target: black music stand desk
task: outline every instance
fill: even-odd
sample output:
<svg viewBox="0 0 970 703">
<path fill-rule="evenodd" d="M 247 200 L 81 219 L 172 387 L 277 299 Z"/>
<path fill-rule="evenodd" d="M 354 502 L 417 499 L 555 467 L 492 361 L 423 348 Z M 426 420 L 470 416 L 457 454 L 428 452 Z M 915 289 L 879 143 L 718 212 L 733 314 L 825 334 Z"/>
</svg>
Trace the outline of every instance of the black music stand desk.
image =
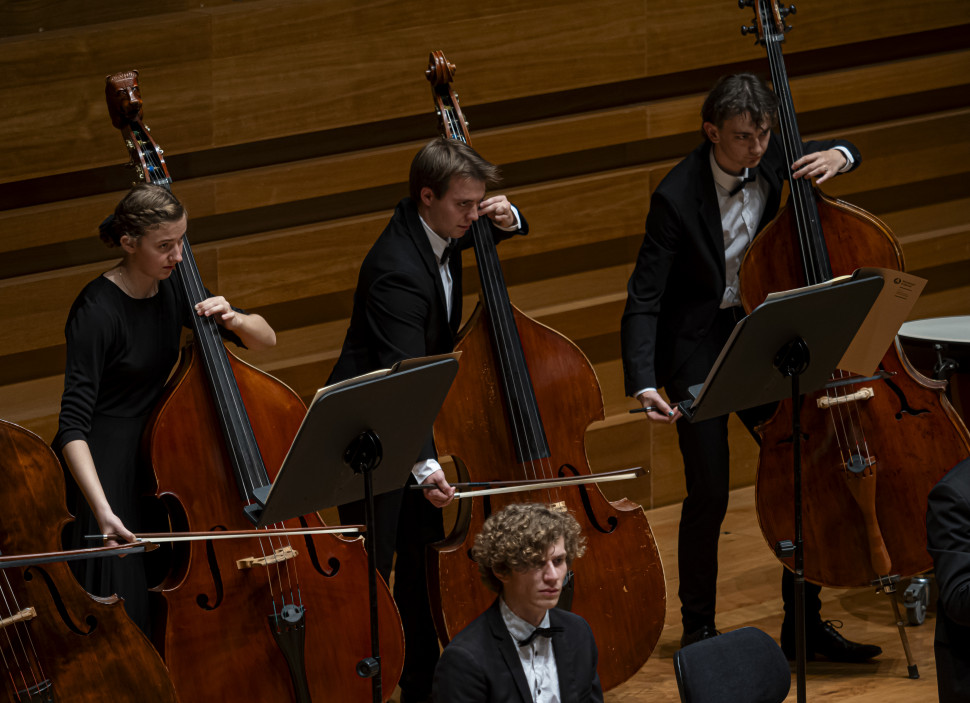
<svg viewBox="0 0 970 703">
<path fill-rule="evenodd" d="M 368 534 L 374 531 L 373 495 L 402 490 L 458 370 L 457 354 L 407 360 L 388 370 L 376 371 L 320 389 L 314 398 L 273 484 L 256 495 L 262 505 L 254 505 L 249 512 L 257 527 L 264 527 L 289 518 L 364 499 Z M 357 674 L 372 678 L 375 703 L 382 701 L 379 650 L 375 549 L 368 550 L 371 613 L 372 657 L 358 663 Z"/>
</svg>

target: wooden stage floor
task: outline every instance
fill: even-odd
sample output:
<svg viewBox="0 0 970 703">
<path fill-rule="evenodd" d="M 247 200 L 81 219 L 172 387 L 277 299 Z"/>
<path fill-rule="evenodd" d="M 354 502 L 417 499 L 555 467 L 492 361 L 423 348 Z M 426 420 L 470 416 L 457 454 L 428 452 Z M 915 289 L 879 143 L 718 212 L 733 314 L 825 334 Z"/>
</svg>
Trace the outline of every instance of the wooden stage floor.
<svg viewBox="0 0 970 703">
<path fill-rule="evenodd" d="M 840 703 L 907 703 L 937 700 L 933 639 L 935 624 L 935 603 L 931 603 L 924 624 L 906 627 L 911 649 L 921 677 L 917 680 L 907 678 L 907 664 L 888 598 L 872 589 L 839 590 L 822 589 L 822 618 L 843 621 L 843 633 L 852 640 L 878 644 L 883 648 L 883 655 L 866 664 L 841 664 L 818 661 L 807 664 L 807 701 L 836 700 Z M 763 630 L 778 640 L 782 618 L 780 587 L 782 568 L 763 540 L 754 509 L 754 487 L 733 490 L 719 548 L 718 616 L 717 625 L 722 632 L 750 625 Z M 678 703 L 679 699 L 672 661 L 682 633 L 679 612 L 676 543 L 680 504 L 649 510 L 647 514 L 662 556 L 668 592 L 666 624 L 658 645 L 648 662 L 633 678 L 604 695 L 608 703 L 658 702 Z M 786 701 L 797 701 L 793 666 L 791 692 Z"/>
<path fill-rule="evenodd" d="M 935 622 L 935 593 L 923 625 L 906 627 L 910 646 L 921 676 L 917 681 L 907 677 L 907 664 L 888 598 L 872 589 L 843 590 L 824 588 L 822 592 L 822 619 L 842 621 L 847 638 L 881 646 L 884 653 L 874 661 L 862 664 L 843 664 L 818 661 L 807 663 L 806 701 L 834 700 L 843 703 L 921 703 L 938 700 L 933 645 Z M 782 569 L 763 539 L 755 514 L 753 485 L 732 491 L 719 547 L 718 615 L 717 626 L 723 632 L 746 626 L 759 627 L 777 640 L 781 634 L 782 608 L 780 589 Z M 680 503 L 646 511 L 663 560 L 668 594 L 665 626 L 657 647 L 643 668 L 631 679 L 605 694 L 606 703 L 680 703 L 672 662 L 682 633 L 679 611 L 676 542 Z M 795 670 L 792 664 L 792 689 L 785 703 L 796 703 Z M 390 703 L 399 701 L 399 688 Z M 901 614 L 906 612 L 900 601 Z"/>
</svg>

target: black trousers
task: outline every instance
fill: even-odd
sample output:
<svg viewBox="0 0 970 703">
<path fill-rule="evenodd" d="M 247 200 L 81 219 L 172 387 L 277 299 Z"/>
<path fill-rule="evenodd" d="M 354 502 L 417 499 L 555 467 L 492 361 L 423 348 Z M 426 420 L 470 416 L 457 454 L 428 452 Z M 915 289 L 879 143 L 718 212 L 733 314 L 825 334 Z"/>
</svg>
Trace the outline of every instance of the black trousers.
<svg viewBox="0 0 970 703">
<path fill-rule="evenodd" d="M 728 502 L 730 465 L 728 438 L 728 415 L 697 423 L 691 423 L 683 419 L 676 423 L 680 451 L 684 461 L 687 496 L 683 502 L 679 529 L 678 548 L 681 612 L 685 632 L 692 632 L 706 625 L 714 626 L 716 608 L 717 554 L 719 537 Z M 714 325 L 696 351 L 683 363 L 665 389 L 671 401 L 676 402 L 688 398 L 688 386 L 703 382 L 741 314 L 739 309 L 724 309 L 719 312 Z M 740 411 L 737 415 L 756 439 L 754 427 L 772 415 L 775 405 L 771 404 Z M 819 619 L 820 602 L 818 585 L 806 583 L 806 620 L 810 623 Z M 783 568 L 782 593 L 787 617 L 794 617 L 793 575 Z"/>
<path fill-rule="evenodd" d="M 439 655 L 439 644 L 430 609 L 427 586 L 426 553 L 427 545 L 444 539 L 442 511 L 431 504 L 421 492 L 407 488 L 375 497 L 375 533 L 373 543 L 369 534 L 365 538 L 365 545 L 369 551 L 375 543 L 378 572 L 389 583 L 392 567 L 394 571 L 393 596 L 401 617 L 405 638 L 405 659 L 400 685 L 404 700 L 419 700 L 430 699 L 434 671 Z M 340 518 L 344 524 L 363 524 L 365 515 L 363 500 L 338 507 Z M 407 485 L 413 485 L 414 479 L 410 478 Z"/>
</svg>

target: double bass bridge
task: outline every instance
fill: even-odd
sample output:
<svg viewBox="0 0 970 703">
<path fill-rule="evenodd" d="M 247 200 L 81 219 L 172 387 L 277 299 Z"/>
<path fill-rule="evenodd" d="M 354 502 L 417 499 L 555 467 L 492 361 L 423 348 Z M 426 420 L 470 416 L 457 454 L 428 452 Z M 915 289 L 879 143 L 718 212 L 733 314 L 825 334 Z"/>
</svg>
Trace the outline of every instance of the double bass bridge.
<svg viewBox="0 0 970 703">
<path fill-rule="evenodd" d="M 260 557 L 249 557 L 242 559 L 236 561 L 237 569 L 242 570 L 249 569 L 257 566 L 261 566 L 265 567 L 274 564 L 280 563 L 297 557 L 300 554 L 290 546 L 278 548 L 273 554 Z"/>
<path fill-rule="evenodd" d="M 841 396 L 831 396 L 827 395 L 819 397 L 817 400 L 817 407 L 824 410 L 837 406 L 870 399 L 874 397 L 875 393 L 872 387 L 864 387 L 855 392 Z"/>
<path fill-rule="evenodd" d="M 15 624 L 31 620 L 37 617 L 36 610 L 32 607 L 27 607 L 16 613 L 4 618 L 0 619 L 0 629 L 6 628 Z"/>
</svg>

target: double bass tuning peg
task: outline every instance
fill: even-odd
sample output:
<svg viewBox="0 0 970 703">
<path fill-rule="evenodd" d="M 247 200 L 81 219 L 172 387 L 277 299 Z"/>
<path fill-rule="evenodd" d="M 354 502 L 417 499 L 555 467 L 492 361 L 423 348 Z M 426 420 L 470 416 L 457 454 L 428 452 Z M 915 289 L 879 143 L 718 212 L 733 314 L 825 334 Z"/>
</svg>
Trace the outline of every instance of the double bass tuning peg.
<svg viewBox="0 0 970 703">
<path fill-rule="evenodd" d="M 738 4 L 739 8 L 743 10 L 746 7 L 754 7 L 754 0 L 738 0 Z"/>
<path fill-rule="evenodd" d="M 787 7 L 779 6 L 778 12 L 780 17 L 783 18 L 787 17 L 790 14 L 797 14 L 797 7 L 793 4 Z"/>
<path fill-rule="evenodd" d="M 757 25 L 752 25 L 748 26 L 744 25 L 741 28 L 741 33 L 743 37 L 749 34 L 757 34 L 758 29 Z"/>
</svg>

